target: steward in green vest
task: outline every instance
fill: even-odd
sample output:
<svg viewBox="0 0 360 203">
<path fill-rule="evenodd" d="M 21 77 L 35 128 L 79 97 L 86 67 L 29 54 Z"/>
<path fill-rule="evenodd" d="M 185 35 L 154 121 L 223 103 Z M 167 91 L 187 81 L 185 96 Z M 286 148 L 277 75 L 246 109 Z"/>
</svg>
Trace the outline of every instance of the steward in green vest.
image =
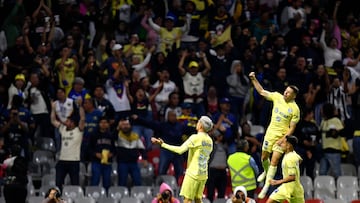
<svg viewBox="0 0 360 203">
<path fill-rule="evenodd" d="M 248 196 L 254 198 L 254 192 L 257 187 L 256 177 L 258 177 L 259 169 L 254 159 L 249 155 L 247 153 L 249 146 L 248 142 L 245 140 L 239 140 L 237 147 L 237 152 L 230 155 L 227 160 L 228 167 L 230 171 L 232 187 L 234 192 L 235 187 L 240 186 L 244 186 L 248 192 Z"/>
</svg>

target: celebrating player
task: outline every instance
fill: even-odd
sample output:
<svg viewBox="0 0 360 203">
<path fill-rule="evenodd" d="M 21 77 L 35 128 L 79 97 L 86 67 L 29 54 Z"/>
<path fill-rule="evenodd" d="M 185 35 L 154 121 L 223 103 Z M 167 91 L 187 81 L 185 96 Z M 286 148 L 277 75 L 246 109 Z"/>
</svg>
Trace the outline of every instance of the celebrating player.
<svg viewBox="0 0 360 203">
<path fill-rule="evenodd" d="M 300 172 L 299 165 L 302 160 L 300 156 L 294 151 L 294 148 L 298 142 L 297 137 L 290 135 L 292 136 L 286 136 L 286 142 L 281 143 L 285 151 L 285 154 L 282 161 L 282 173 L 283 179 L 277 180 L 270 180 L 270 184 L 274 186 L 282 184 L 281 186 L 275 190 L 270 196 L 266 203 L 282 202 L 286 200 L 290 203 L 305 203 L 304 196 L 304 190 L 300 182 Z"/>
<path fill-rule="evenodd" d="M 262 190 L 258 196 L 260 199 L 264 198 L 267 192 L 270 185 L 269 180 L 273 179 L 277 170 L 277 165 L 283 153 L 283 149 L 280 145 L 284 140 L 287 135 L 291 135 L 295 130 L 296 125 L 300 119 L 300 111 L 298 106 L 295 101 L 296 96 L 299 91 L 297 87 L 292 85 L 287 87 L 282 95 L 277 92 L 271 92 L 264 90 L 256 78 L 254 72 L 250 72 L 249 76 L 255 88 L 259 94 L 263 96 L 267 99 L 273 102 L 273 106 L 271 120 L 266 132 L 263 143 L 262 148 L 262 153 L 261 158 L 262 164 L 264 171 L 258 178 L 258 182 L 262 181 L 266 178 L 264 186 Z M 272 152 L 271 164 L 269 158 Z"/>
<path fill-rule="evenodd" d="M 203 192 L 208 176 L 208 163 L 213 146 L 213 142 L 211 137 L 207 134 L 213 127 L 213 123 L 210 118 L 206 116 L 202 116 L 199 120 L 196 127 L 197 133 L 192 135 L 180 146 L 175 146 L 164 143 L 162 139 L 158 138 L 151 138 L 152 142 L 156 144 L 160 144 L 164 148 L 177 153 L 181 154 L 189 150 L 188 157 L 187 168 L 183 182 L 180 192 L 180 196 L 184 196 L 184 203 L 191 203 L 194 199 L 196 203 L 201 203 Z"/>
</svg>

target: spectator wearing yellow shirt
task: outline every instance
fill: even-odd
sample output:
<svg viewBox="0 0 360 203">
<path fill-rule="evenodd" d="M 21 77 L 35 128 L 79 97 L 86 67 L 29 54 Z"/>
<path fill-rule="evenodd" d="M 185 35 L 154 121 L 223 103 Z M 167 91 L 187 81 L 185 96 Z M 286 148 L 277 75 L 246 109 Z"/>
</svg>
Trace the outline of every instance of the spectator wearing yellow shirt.
<svg viewBox="0 0 360 203">
<path fill-rule="evenodd" d="M 160 43 L 158 49 L 160 51 L 166 54 L 172 51 L 173 47 L 179 48 L 182 35 L 188 31 L 189 31 L 189 26 L 191 22 L 191 16 L 189 13 L 186 17 L 185 23 L 183 27 L 174 27 L 176 19 L 176 16 L 171 13 L 168 13 L 165 19 L 165 24 L 164 22 L 165 27 L 161 27 L 153 22 L 152 18 L 149 18 L 149 24 L 158 34 L 159 32 L 160 39 Z"/>
<path fill-rule="evenodd" d="M 145 44 L 142 42 L 140 42 L 138 34 L 132 34 L 130 39 L 130 43 L 124 46 L 123 52 L 124 52 L 126 58 L 133 56 L 139 57 L 141 63 L 144 59 L 145 51 Z"/>
<path fill-rule="evenodd" d="M 60 53 L 61 57 L 56 60 L 55 63 L 55 70 L 57 71 L 59 87 L 65 89 L 66 95 L 68 95 L 68 94 L 72 88 L 72 85 L 74 81 L 76 73 L 78 69 L 78 65 L 77 61 L 72 58 L 71 55 L 71 51 L 72 50 L 67 47 L 63 47 Z"/>
</svg>

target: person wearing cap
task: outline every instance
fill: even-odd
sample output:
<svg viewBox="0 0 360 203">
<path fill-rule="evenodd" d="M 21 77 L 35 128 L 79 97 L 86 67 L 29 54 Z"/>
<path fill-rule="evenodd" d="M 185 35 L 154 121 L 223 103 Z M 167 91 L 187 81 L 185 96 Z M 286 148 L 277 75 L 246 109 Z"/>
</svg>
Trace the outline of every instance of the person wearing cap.
<svg viewBox="0 0 360 203">
<path fill-rule="evenodd" d="M 101 68 L 108 71 L 108 78 L 111 78 L 116 70 L 121 68 L 126 65 L 125 64 L 123 51 L 123 47 L 121 44 L 117 43 L 115 43 L 111 48 L 112 54 L 113 55 L 109 57 L 101 64 Z"/>
<path fill-rule="evenodd" d="M 185 102 L 181 104 L 181 115 L 177 117 L 178 121 L 188 126 L 196 127 L 196 125 L 198 118 L 192 111 L 192 107 L 191 103 L 189 103 Z"/>
<path fill-rule="evenodd" d="M 298 140 L 294 135 L 286 136 L 286 141 L 281 144 L 284 149 L 285 154 L 281 163 L 282 169 L 282 179 L 276 180 L 273 179 L 269 180 L 272 186 L 276 186 L 281 185 L 273 191 L 266 203 L 270 203 L 281 202 L 286 201 L 290 203 L 305 203 L 304 194 L 304 190 L 302 185 L 300 181 L 300 170 L 299 166 L 302 159 L 296 152 L 294 149 L 298 142 Z"/>
<path fill-rule="evenodd" d="M 237 142 L 237 152 L 230 155 L 227 160 L 227 165 L 230 171 L 231 179 L 231 183 L 234 193 L 236 193 L 236 186 L 241 185 L 245 187 L 247 191 L 248 196 L 254 197 L 254 193 L 256 188 L 257 188 L 256 179 L 259 173 L 258 167 L 253 157 L 248 154 L 249 149 L 249 145 L 248 140 L 242 139 Z"/>
<path fill-rule="evenodd" d="M 26 82 L 25 75 L 21 73 L 15 76 L 14 81 L 10 86 L 8 90 L 8 97 L 9 101 L 8 102 L 7 109 L 9 109 L 11 108 L 12 100 L 14 95 L 18 95 L 23 98 L 24 101 L 27 97 L 27 93 L 24 91 L 26 84 Z"/>
<path fill-rule="evenodd" d="M 243 186 L 237 186 L 234 190 L 234 195 L 230 198 L 228 199 L 226 203 L 256 203 L 256 201 L 252 198 L 248 197 L 246 188 Z"/>
<path fill-rule="evenodd" d="M 129 81 L 128 76 L 129 76 L 127 68 L 126 68 L 124 63 L 118 64 L 120 63 L 116 62 L 115 63 L 113 67 L 116 69 L 113 69 L 112 74 L 108 80 L 106 82 L 105 87 L 107 94 L 109 102 L 110 101 L 114 108 L 115 112 L 115 123 L 117 123 L 121 117 L 125 117 L 130 115 L 131 107 L 131 103 L 133 99 L 129 89 Z"/>
<path fill-rule="evenodd" d="M 238 127 L 238 123 L 236 118 L 235 115 L 230 112 L 231 107 L 230 100 L 229 98 L 225 97 L 224 97 L 219 100 L 219 110 L 212 116 L 212 120 L 213 120 L 215 124 L 214 128 L 219 130 L 220 131 L 224 134 L 224 141 L 227 145 L 228 149 L 228 154 L 232 154 L 232 153 L 236 152 L 236 140 L 239 136 Z"/>
<path fill-rule="evenodd" d="M 258 197 L 263 200 L 270 186 L 269 182 L 275 175 L 277 170 L 277 166 L 280 159 L 284 151 L 280 144 L 285 141 L 284 140 L 286 136 L 294 133 L 296 126 L 300 119 L 300 111 L 298 106 L 295 101 L 295 99 L 299 90 L 296 86 L 291 85 L 286 88 L 283 94 L 281 94 L 278 92 L 271 92 L 264 90 L 259 82 L 256 77 L 255 72 L 250 72 L 249 77 L 257 92 L 268 100 L 272 101 L 273 107 L 270 123 L 266 131 L 263 142 L 261 158 L 262 164 L 264 171 L 258 178 L 258 182 L 262 182 L 266 178 L 264 186 Z M 271 163 L 269 159 L 272 152 Z"/>
<path fill-rule="evenodd" d="M 211 119 L 206 116 L 202 116 L 199 120 L 196 127 L 197 133 L 192 135 L 180 146 L 170 145 L 164 142 L 161 138 L 157 138 L 153 137 L 151 141 L 155 144 L 159 144 L 161 147 L 169 150 L 179 154 L 182 154 L 188 151 L 188 156 L 187 167 L 184 179 L 181 188 L 180 192 L 180 196 L 184 196 L 184 203 L 192 203 L 193 199 L 197 203 L 202 203 L 202 197 L 206 182 L 208 178 L 208 162 L 210 158 L 210 155 L 213 149 L 213 143 L 212 139 L 207 133 L 213 129 L 213 123 Z"/>
<path fill-rule="evenodd" d="M 185 21 L 184 26 L 180 27 L 174 27 L 175 23 L 177 17 L 173 14 L 172 13 L 168 13 L 165 18 L 165 24 L 164 22 L 165 27 L 161 27 L 153 22 L 152 18 L 149 18 L 148 21 L 152 29 L 159 33 L 160 38 L 159 51 L 164 53 L 166 56 L 169 52 L 173 51 L 173 45 L 177 48 L 181 47 L 180 46 L 180 41 L 183 34 L 187 32 L 190 28 L 189 28 L 191 21 L 191 15 L 187 15 Z"/>
<path fill-rule="evenodd" d="M 344 135 L 344 126 L 342 121 L 338 117 L 335 113 L 336 109 L 334 105 L 330 103 L 327 103 L 322 106 L 322 113 L 323 119 L 319 127 L 321 134 L 322 147 L 323 155 L 320 161 L 319 175 L 327 175 L 330 168 L 333 172 L 336 179 L 338 177 L 342 174 L 341 167 L 341 162 L 342 142 L 341 140 Z"/>
<path fill-rule="evenodd" d="M 186 70 L 184 64 L 186 59 L 189 55 L 188 51 L 183 51 L 182 56 L 178 65 L 179 72 L 182 77 L 185 95 L 184 102 L 190 103 L 194 112 L 197 116 L 205 115 L 205 108 L 203 100 L 204 100 L 204 92 L 205 80 L 211 70 L 211 66 L 207 59 L 206 54 L 203 52 L 200 53 L 201 62 L 194 61 L 190 61 Z M 199 63 L 204 64 L 204 68 L 201 72 Z"/>
</svg>

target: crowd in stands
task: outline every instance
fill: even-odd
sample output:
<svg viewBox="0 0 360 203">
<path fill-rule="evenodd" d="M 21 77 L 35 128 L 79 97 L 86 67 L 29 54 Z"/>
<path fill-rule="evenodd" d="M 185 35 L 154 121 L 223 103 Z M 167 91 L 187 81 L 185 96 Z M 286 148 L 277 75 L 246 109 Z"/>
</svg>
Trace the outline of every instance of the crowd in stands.
<svg viewBox="0 0 360 203">
<path fill-rule="evenodd" d="M 318 0 L 119 0 L 0 0 L 0 139 L 0 160 L 1 164 L 10 154 L 11 148 L 15 145 L 21 146 L 21 154 L 30 162 L 35 149 L 34 144 L 39 137 L 49 137 L 55 140 L 57 152 L 55 157 L 66 165 L 57 165 L 56 170 L 63 170 L 70 161 L 93 163 L 93 171 L 100 173 L 91 181 L 94 185 L 99 184 L 100 174 L 112 169 L 106 164 L 117 161 L 119 174 L 127 175 L 119 179 L 119 185 L 125 185 L 128 172 L 132 174 L 134 185 L 141 185 L 141 175 L 135 169 L 139 155 L 146 162 L 148 152 L 152 151 L 151 136 L 160 137 L 168 144 L 180 145 L 194 132 L 197 119 L 206 114 L 213 120 L 215 130 L 211 134 L 219 145 L 220 153 L 225 159 L 215 156 L 210 166 L 225 171 L 227 157 L 238 151 L 238 145 L 244 139 L 248 141 L 247 153 L 252 156 L 261 171 L 260 154 L 263 134 L 250 135 L 251 125 L 261 125 L 266 129 L 270 119 L 271 103 L 260 96 L 252 86 L 248 76 L 253 70 L 264 89 L 282 93 L 288 85 L 296 85 L 300 90 L 296 99 L 302 114 L 295 133 L 299 140 L 299 146 L 296 150 L 303 157 L 302 172 L 313 178 L 316 163 L 320 163 L 320 174 L 328 174 L 328 169 L 333 168 L 331 175 L 341 176 L 340 163 L 350 163 L 360 167 L 360 28 L 359 9 L 352 6 L 350 1 Z M 175 166 L 175 175 L 178 179 L 184 172 L 184 158 L 161 148 L 158 174 L 166 174 L 170 163 Z M 75 142 L 65 128 L 81 130 L 82 136 L 76 147 L 81 148 L 79 158 L 75 152 L 61 149 Z M 64 181 L 65 175 L 60 175 L 56 181 L 60 189 Z M 108 188 L 111 182 L 103 181 L 104 187 Z M 343 156 L 340 161 L 334 154 Z"/>
</svg>

